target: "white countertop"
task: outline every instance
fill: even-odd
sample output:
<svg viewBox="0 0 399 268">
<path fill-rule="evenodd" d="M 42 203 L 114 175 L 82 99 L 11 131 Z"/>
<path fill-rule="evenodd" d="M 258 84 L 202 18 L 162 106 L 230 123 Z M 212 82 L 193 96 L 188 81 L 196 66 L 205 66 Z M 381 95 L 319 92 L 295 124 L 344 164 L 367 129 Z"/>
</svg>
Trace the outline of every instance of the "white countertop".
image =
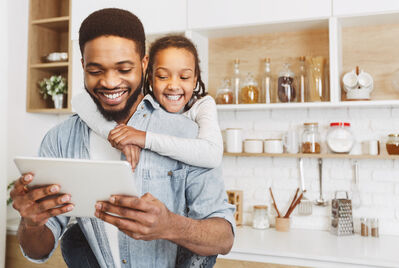
<svg viewBox="0 0 399 268">
<path fill-rule="evenodd" d="M 342 237 L 336 236 L 325 231 L 320 231 L 296 229 L 292 229 L 288 232 L 278 232 L 273 228 L 262 230 L 257 230 L 247 226 L 238 227 L 233 247 L 231 251 L 227 256 L 219 255 L 220 258 L 259 262 L 263 262 L 318 267 L 399 267 L 399 236 L 382 236 L 378 238 L 368 237 L 362 237 L 358 235 Z M 7 220 L 7 234 L 16 234 L 19 222 L 19 219 Z"/>
<path fill-rule="evenodd" d="M 242 227 L 238 227 L 234 244 L 230 253 L 224 256 L 218 255 L 221 258 L 292 265 L 298 265 L 318 267 L 399 267 L 399 236 L 380 236 L 379 238 L 367 237 L 362 237 L 359 235 L 339 237 L 324 231 L 293 229 L 286 233 L 278 232 L 273 228 L 264 230 L 257 230 L 247 226 Z"/>
</svg>

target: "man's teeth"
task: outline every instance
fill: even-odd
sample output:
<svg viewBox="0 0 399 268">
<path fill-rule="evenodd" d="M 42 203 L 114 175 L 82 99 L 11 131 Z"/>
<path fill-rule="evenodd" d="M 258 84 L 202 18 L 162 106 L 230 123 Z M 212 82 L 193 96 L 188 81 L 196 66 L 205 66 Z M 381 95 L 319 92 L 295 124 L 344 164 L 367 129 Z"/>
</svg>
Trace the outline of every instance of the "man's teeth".
<svg viewBox="0 0 399 268">
<path fill-rule="evenodd" d="M 118 92 L 120 93 L 109 94 L 103 93 L 104 96 L 110 99 L 114 99 L 119 97 L 124 93 L 122 92 Z"/>
<path fill-rule="evenodd" d="M 174 100 L 174 101 L 178 100 L 181 96 L 182 95 L 166 95 L 166 97 L 170 100 Z"/>
</svg>

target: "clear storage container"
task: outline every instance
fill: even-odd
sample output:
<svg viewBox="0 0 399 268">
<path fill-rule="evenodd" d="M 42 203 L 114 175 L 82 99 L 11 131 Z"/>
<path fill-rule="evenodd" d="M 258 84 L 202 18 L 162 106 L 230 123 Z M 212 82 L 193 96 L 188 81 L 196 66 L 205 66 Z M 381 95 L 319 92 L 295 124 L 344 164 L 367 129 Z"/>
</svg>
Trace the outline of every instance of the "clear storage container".
<svg viewBox="0 0 399 268">
<path fill-rule="evenodd" d="M 302 153 L 320 153 L 320 135 L 318 131 L 318 123 L 304 123 L 304 130 L 302 134 L 301 149 Z"/>
</svg>

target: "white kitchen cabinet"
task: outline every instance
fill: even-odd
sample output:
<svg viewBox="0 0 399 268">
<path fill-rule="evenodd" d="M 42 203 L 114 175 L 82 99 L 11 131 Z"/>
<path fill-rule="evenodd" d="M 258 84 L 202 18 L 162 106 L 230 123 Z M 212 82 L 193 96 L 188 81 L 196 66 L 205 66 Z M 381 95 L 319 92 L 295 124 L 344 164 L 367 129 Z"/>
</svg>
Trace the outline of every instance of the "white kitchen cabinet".
<svg viewBox="0 0 399 268">
<path fill-rule="evenodd" d="M 184 32 L 186 29 L 186 14 L 187 4 L 186 0 L 170 0 L 166 1 L 152 0 L 141 1 L 121 0 L 88 0 L 82 1 L 72 0 L 72 40 L 78 40 L 78 31 L 83 20 L 91 13 L 96 10 L 113 7 L 125 9 L 130 11 L 139 17 L 143 24 L 147 35 L 175 32 Z"/>
<path fill-rule="evenodd" d="M 332 5 L 333 3 L 333 16 L 346 16 L 359 15 L 363 14 L 363 15 L 380 13 L 384 13 L 399 12 L 399 1 L 395 0 L 381 0 L 377 1 L 373 0 L 349 0 L 351 1 L 345 0 L 333 0 Z"/>
<path fill-rule="evenodd" d="M 188 29 L 195 29 L 217 28 L 226 27 L 231 27 L 271 23 L 287 22 L 292 21 L 327 18 L 331 15 L 331 0 L 281 0 L 277 1 L 273 0 L 251 0 L 247 1 L 237 0 L 188 0 Z"/>
</svg>

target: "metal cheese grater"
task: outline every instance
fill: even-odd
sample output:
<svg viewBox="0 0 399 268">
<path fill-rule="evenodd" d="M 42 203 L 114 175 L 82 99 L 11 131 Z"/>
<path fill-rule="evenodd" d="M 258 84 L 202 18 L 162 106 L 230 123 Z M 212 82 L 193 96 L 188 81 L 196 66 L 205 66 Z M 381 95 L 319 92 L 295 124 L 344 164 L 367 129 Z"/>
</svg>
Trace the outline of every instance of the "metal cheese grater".
<svg viewBox="0 0 399 268">
<path fill-rule="evenodd" d="M 337 193 L 340 191 L 336 191 L 334 198 L 332 201 L 332 209 L 331 228 L 331 232 L 339 236 L 352 235 L 354 234 L 353 220 L 352 213 L 352 203 L 348 196 L 348 192 L 345 191 L 346 195 L 346 199 L 341 197 L 341 199 L 337 198 Z"/>
</svg>

